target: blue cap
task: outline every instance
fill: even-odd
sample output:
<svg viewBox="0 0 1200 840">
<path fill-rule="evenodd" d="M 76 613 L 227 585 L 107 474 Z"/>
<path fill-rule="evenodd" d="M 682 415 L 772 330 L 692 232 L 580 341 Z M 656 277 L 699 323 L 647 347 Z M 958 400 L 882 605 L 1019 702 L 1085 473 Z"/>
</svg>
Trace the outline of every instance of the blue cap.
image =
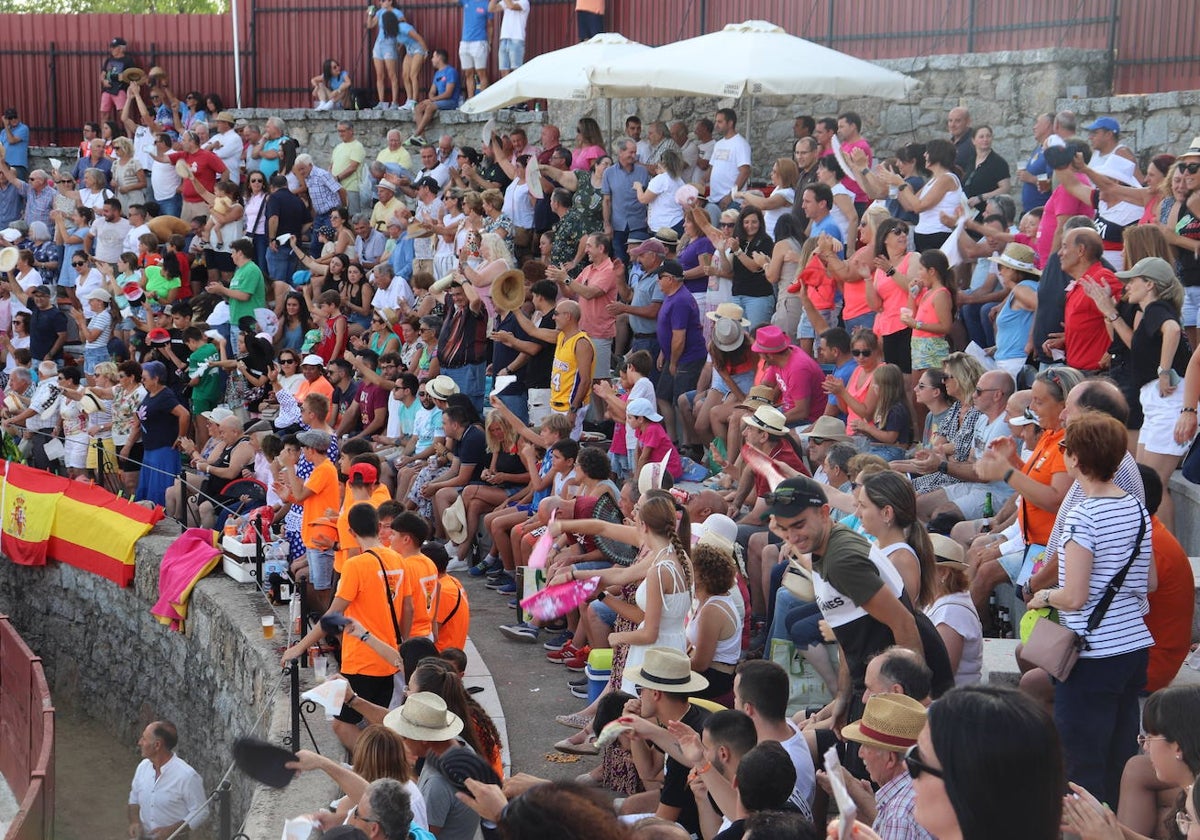
<svg viewBox="0 0 1200 840">
<path fill-rule="evenodd" d="M 1086 131 L 1091 131 L 1103 129 L 1108 130 L 1116 134 L 1120 132 L 1120 126 L 1117 120 L 1108 116 L 1095 119 L 1090 125 L 1083 126 Z"/>
</svg>

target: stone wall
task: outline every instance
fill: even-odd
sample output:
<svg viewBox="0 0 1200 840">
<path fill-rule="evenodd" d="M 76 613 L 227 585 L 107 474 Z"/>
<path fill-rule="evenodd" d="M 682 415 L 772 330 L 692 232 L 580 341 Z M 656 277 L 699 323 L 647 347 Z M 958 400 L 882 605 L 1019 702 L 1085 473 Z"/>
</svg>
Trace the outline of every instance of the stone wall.
<svg viewBox="0 0 1200 840">
<path fill-rule="evenodd" d="M 161 558 L 179 530 L 164 523 L 138 544 L 135 585 L 125 589 L 94 575 L 54 561 L 43 567 L 18 566 L 0 557 L 0 612 L 6 612 L 29 646 L 43 658 L 56 708 L 75 708 L 98 721 L 122 742 L 132 745 L 148 722 L 165 717 L 177 723 L 181 734 L 180 754 L 202 774 L 207 792 L 214 790 L 230 763 L 232 742 L 248 733 L 279 741 L 272 730 L 272 711 L 287 710 L 287 689 L 276 690 L 282 676 L 274 644 L 262 640 L 259 614 L 267 611 L 266 603 L 250 586 L 238 584 L 219 574 L 202 579 L 191 595 L 187 633 L 176 633 L 157 623 L 148 610 L 158 598 L 158 574 Z M 232 774 L 234 826 L 238 825 L 250 802 L 254 786 L 242 773 Z M 215 810 L 208 825 L 215 825 Z"/>
<path fill-rule="evenodd" d="M 990 124 L 995 132 L 995 148 L 1013 167 L 1027 155 L 1032 145 L 1031 127 L 1037 114 L 1055 109 L 1071 88 L 1079 88 L 1094 97 L 1111 91 L 1111 59 L 1105 51 L 1058 49 L 933 56 L 879 61 L 879 65 L 911 76 L 921 83 L 906 103 L 866 97 L 762 97 L 742 100 L 691 98 L 649 98 L 550 103 L 550 118 L 555 124 L 566 127 L 581 116 L 591 116 L 607 127 L 610 106 L 615 137 L 622 133 L 625 116 L 636 113 L 646 122 L 683 120 L 691 127 L 699 117 L 711 117 L 717 108 L 732 107 L 739 113 L 739 124 L 755 149 L 755 174 L 766 175 L 775 157 L 791 155 L 793 117 L 806 113 L 817 118 L 854 110 L 863 118 L 863 133 L 878 151 L 888 152 L 908 143 L 946 136 L 946 114 L 952 106 L 968 106 L 976 125 Z"/>
<path fill-rule="evenodd" d="M 1141 95 L 1105 96 L 1076 100 L 1060 100 L 1058 108 L 1070 108 L 1081 114 L 1114 116 L 1122 126 L 1121 139 L 1137 152 L 1144 162 L 1153 156 L 1162 153 L 1178 154 L 1191 145 L 1191 140 L 1200 134 L 1200 91 L 1193 90 Z"/>
</svg>

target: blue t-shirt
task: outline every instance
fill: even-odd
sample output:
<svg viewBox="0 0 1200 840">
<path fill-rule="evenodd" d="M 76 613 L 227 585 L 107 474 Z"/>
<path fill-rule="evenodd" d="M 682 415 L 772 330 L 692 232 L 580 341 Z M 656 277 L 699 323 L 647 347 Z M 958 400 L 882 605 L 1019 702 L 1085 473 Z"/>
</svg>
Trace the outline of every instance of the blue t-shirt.
<svg viewBox="0 0 1200 840">
<path fill-rule="evenodd" d="M 461 90 L 459 76 L 457 69 L 451 66 L 446 66 L 440 70 L 436 71 L 433 77 L 433 83 L 438 95 L 445 93 L 453 84 L 454 92 L 450 99 L 450 101 L 461 101 Z"/>
<path fill-rule="evenodd" d="M 487 22 L 492 19 L 492 15 L 488 10 L 488 3 L 483 0 L 460 0 L 463 10 L 463 23 L 461 40 L 465 42 L 476 41 L 488 41 Z"/>
<path fill-rule="evenodd" d="M 834 369 L 833 374 L 845 384 L 848 385 L 851 376 L 858 366 L 857 361 L 852 358 L 843 365 Z M 839 416 L 844 419 L 846 414 L 840 407 L 837 398 L 834 394 L 829 394 L 828 401 L 829 405 L 839 406 Z"/>
<path fill-rule="evenodd" d="M 1030 310 L 1020 310 L 1012 308 L 1013 297 L 1011 292 L 1002 305 L 996 321 L 996 338 L 997 344 L 995 354 L 996 360 L 1008 360 L 1026 357 L 1025 347 L 1029 339 L 1035 313 Z M 1022 280 L 1019 285 L 1031 289 L 1036 293 L 1039 284 L 1031 280 Z"/>
<path fill-rule="evenodd" d="M 410 53 L 420 54 L 424 54 L 422 47 L 411 34 L 416 31 L 413 26 L 405 22 L 401 22 L 399 26 L 399 33 L 397 37 L 397 43 Z"/>
<path fill-rule="evenodd" d="M 1039 190 L 1037 185 L 1022 182 L 1021 189 L 1022 189 L 1021 198 L 1023 212 L 1028 212 L 1032 209 L 1044 206 L 1052 193 Z M 1032 176 L 1047 175 L 1052 174 L 1049 164 L 1045 161 L 1044 152 L 1040 144 L 1030 156 L 1026 165 L 1027 172 Z"/>
<path fill-rule="evenodd" d="M 838 226 L 831 215 L 828 215 L 818 222 L 813 222 L 810 236 L 815 238 L 823 233 L 828 234 L 839 242 L 844 244 L 844 238 Z M 844 247 L 839 254 L 839 256 L 844 256 Z"/>
<path fill-rule="evenodd" d="M 5 149 L 6 162 L 13 167 L 27 167 L 29 150 L 29 127 L 23 123 L 19 123 L 10 131 L 19 139 L 15 142 L 10 142 L 9 131 L 6 126 L 0 133 L 0 143 Z"/>
</svg>

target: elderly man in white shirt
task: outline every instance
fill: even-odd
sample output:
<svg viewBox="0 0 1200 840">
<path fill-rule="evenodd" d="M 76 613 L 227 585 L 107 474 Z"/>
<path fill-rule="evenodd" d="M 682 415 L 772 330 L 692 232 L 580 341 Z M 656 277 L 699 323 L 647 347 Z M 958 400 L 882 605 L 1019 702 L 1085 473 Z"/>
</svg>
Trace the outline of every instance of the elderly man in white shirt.
<svg viewBox="0 0 1200 840">
<path fill-rule="evenodd" d="M 240 180 L 240 173 L 243 162 L 242 156 L 244 145 L 242 138 L 235 128 L 236 120 L 230 112 L 222 111 L 213 119 L 217 133 L 203 146 L 214 153 L 226 166 L 229 178 L 236 183 Z"/>
<path fill-rule="evenodd" d="M 135 771 L 128 803 L 129 837 L 138 840 L 164 840 L 186 823 L 190 830 L 196 830 L 207 818 L 208 810 L 203 781 L 197 771 L 173 753 L 179 737 L 175 725 L 168 721 L 157 721 L 148 725 L 137 742 L 143 758 Z"/>
</svg>

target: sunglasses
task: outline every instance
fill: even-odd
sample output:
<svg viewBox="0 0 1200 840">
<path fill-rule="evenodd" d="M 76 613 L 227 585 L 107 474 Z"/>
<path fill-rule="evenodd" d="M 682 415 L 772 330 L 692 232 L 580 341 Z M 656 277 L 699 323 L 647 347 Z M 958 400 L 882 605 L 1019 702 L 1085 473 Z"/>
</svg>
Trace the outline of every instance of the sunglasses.
<svg viewBox="0 0 1200 840">
<path fill-rule="evenodd" d="M 290 358 L 286 359 L 280 359 L 280 364 L 297 364 L 297 359 Z"/>
<path fill-rule="evenodd" d="M 765 494 L 762 497 L 767 506 L 782 505 L 788 505 L 798 501 L 815 501 L 810 498 L 806 492 L 799 488 L 783 487 Z"/>
<path fill-rule="evenodd" d="M 86 261 L 72 261 L 72 265 L 76 267 L 78 267 L 83 266 L 87 264 Z"/>
<path fill-rule="evenodd" d="M 905 764 L 910 776 L 914 780 L 918 778 L 924 773 L 939 779 L 944 779 L 943 771 L 933 767 L 923 761 L 919 753 L 918 745 L 914 744 L 905 752 L 904 757 Z"/>
<path fill-rule="evenodd" d="M 1200 162 L 1193 162 L 1195 163 L 1184 164 L 1180 164 L 1180 171 L 1189 174 L 1195 174 L 1200 171 Z"/>
<path fill-rule="evenodd" d="M 890 232 L 893 234 L 897 234 L 907 236 L 909 231 L 907 227 L 896 227 Z"/>
<path fill-rule="evenodd" d="M 852 355 L 855 357 L 868 357 L 873 354 L 873 350 L 864 350 L 856 349 L 851 351 Z"/>
<path fill-rule="evenodd" d="M 56 181 L 57 184 L 66 185 L 72 185 L 74 182 L 68 179 L 61 179 Z"/>
<path fill-rule="evenodd" d="M 1060 451 L 1066 453 L 1070 452 L 1068 445 L 1065 439 L 1061 439 L 1063 440 L 1058 441 L 1057 445 Z"/>
</svg>

